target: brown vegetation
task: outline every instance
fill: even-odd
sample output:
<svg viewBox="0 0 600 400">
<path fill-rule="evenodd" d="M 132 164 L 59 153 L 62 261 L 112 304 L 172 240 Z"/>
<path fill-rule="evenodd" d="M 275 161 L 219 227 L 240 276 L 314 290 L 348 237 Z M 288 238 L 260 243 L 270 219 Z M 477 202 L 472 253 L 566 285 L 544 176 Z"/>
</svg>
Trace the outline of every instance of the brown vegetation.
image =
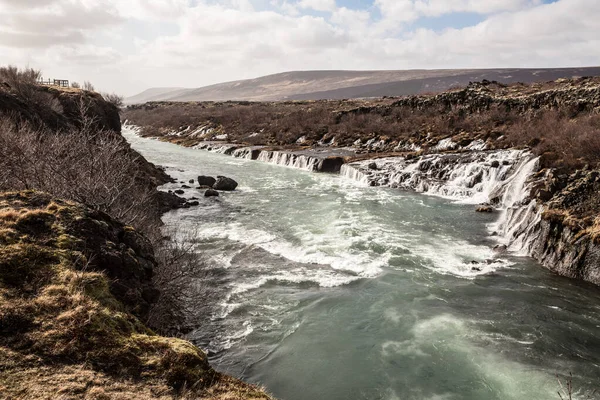
<svg viewBox="0 0 600 400">
<path fill-rule="evenodd" d="M 123 107 L 124 103 L 124 97 L 114 93 L 110 94 L 111 93 L 103 93 L 102 96 L 104 100 L 111 104 L 112 104 L 118 108 L 119 108 Z"/>
<path fill-rule="evenodd" d="M 126 224 L 133 225 L 149 234 L 156 229 L 158 210 L 158 203 L 155 198 L 156 189 L 143 181 L 144 174 L 139 161 L 140 156 L 130 151 L 129 147 L 118 134 L 111 132 L 98 132 L 86 128 L 57 133 L 45 130 L 36 130 L 27 126 L 16 127 L 8 120 L 0 121 L 0 191 L 13 190 L 34 189 L 50 193 L 60 198 L 76 201 L 95 209 L 109 214 Z"/>
</svg>

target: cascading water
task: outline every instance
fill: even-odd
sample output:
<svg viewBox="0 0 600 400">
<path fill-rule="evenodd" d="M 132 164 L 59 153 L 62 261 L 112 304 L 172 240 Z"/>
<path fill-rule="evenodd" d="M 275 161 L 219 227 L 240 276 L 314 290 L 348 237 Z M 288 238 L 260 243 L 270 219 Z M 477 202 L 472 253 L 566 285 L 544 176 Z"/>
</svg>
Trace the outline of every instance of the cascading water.
<svg viewBox="0 0 600 400">
<path fill-rule="evenodd" d="M 295 154 L 290 152 L 270 151 L 261 151 L 257 160 L 282 166 L 291 167 L 311 171 L 316 171 L 319 162 L 319 158 L 301 154 Z"/>
<path fill-rule="evenodd" d="M 531 214 L 535 208 L 535 202 L 526 203 L 530 189 L 526 182 L 538 168 L 539 160 L 526 150 L 501 150 L 499 151 L 475 151 L 467 153 L 425 155 L 415 161 L 397 157 L 363 161 L 344 165 L 341 171 L 342 176 L 373 186 L 397 187 L 446 198 L 466 204 L 492 204 L 500 210 L 500 217 L 490 228 L 510 245 L 519 236 L 519 241 L 510 249 L 520 250 L 523 246 L 525 226 L 532 224 Z"/>
</svg>

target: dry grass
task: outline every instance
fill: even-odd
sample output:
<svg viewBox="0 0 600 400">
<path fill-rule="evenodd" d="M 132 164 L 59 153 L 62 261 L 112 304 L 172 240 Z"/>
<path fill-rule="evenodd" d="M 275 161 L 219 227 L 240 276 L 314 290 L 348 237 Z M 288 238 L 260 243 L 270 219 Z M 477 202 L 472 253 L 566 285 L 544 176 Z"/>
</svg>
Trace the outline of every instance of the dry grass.
<svg viewBox="0 0 600 400">
<path fill-rule="evenodd" d="M 183 395 L 198 398 L 213 385 L 226 382 L 226 378 L 216 374 L 209 365 L 206 356 L 201 350 L 184 340 L 157 336 L 128 311 L 111 293 L 109 278 L 104 273 L 88 268 L 88 258 L 94 258 L 94 254 L 85 255 L 75 243 L 86 241 L 70 228 L 74 221 L 92 218 L 85 208 L 72 203 L 51 201 L 46 197 L 30 193 L 2 195 L 0 199 L 0 230 L 3 236 L 10 236 L 10 242 L 0 247 L 0 385 L 9 398 L 133 398 L 171 398 Z M 250 386 L 232 384 L 231 389 L 249 390 Z"/>
</svg>

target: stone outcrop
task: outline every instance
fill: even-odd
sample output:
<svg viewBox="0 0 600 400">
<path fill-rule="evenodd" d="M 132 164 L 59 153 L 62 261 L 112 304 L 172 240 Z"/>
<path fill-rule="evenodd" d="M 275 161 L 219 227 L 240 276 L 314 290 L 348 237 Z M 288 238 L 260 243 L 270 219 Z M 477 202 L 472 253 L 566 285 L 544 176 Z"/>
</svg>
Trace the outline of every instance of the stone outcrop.
<svg viewBox="0 0 600 400">
<path fill-rule="evenodd" d="M 214 177 L 206 176 L 198 176 L 197 181 L 198 185 L 201 186 L 214 187 L 212 186 L 216 183 L 216 179 Z"/>
<path fill-rule="evenodd" d="M 232 191 L 236 189 L 238 185 L 238 183 L 234 180 L 230 178 L 222 176 L 218 176 L 216 181 L 213 186 L 213 189 L 217 190 L 228 191 Z"/>
</svg>

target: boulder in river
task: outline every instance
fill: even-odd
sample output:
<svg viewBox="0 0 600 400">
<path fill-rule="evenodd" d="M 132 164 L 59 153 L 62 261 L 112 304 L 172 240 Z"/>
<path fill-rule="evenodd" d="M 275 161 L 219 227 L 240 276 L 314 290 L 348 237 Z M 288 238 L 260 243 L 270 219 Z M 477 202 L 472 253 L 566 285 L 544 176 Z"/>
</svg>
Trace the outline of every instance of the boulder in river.
<svg viewBox="0 0 600 400">
<path fill-rule="evenodd" d="M 204 194 L 205 197 L 217 197 L 219 196 L 219 192 L 213 189 L 211 189 L 209 188 Z"/>
<path fill-rule="evenodd" d="M 476 210 L 476 212 L 488 213 L 492 213 L 494 210 L 495 209 L 491 206 L 487 205 L 480 205 Z"/>
<path fill-rule="evenodd" d="M 499 253 L 506 252 L 507 250 L 507 245 L 497 245 L 493 247 L 493 249 L 494 251 Z"/>
<path fill-rule="evenodd" d="M 212 187 L 216 190 L 231 191 L 235 190 L 238 185 L 238 183 L 234 180 L 233 179 L 222 176 L 218 176 L 216 181 Z"/>
<path fill-rule="evenodd" d="M 174 193 L 180 195 L 184 194 L 185 193 L 184 190 L 178 189 L 179 190 L 175 190 Z"/>
<path fill-rule="evenodd" d="M 214 177 L 206 176 L 198 176 L 197 181 L 197 182 L 199 186 L 204 186 L 213 187 L 214 183 L 215 185 L 216 180 Z"/>
<path fill-rule="evenodd" d="M 189 182 L 190 184 L 194 184 L 195 180 L 194 182 L 194 179 L 190 179 Z"/>
</svg>

